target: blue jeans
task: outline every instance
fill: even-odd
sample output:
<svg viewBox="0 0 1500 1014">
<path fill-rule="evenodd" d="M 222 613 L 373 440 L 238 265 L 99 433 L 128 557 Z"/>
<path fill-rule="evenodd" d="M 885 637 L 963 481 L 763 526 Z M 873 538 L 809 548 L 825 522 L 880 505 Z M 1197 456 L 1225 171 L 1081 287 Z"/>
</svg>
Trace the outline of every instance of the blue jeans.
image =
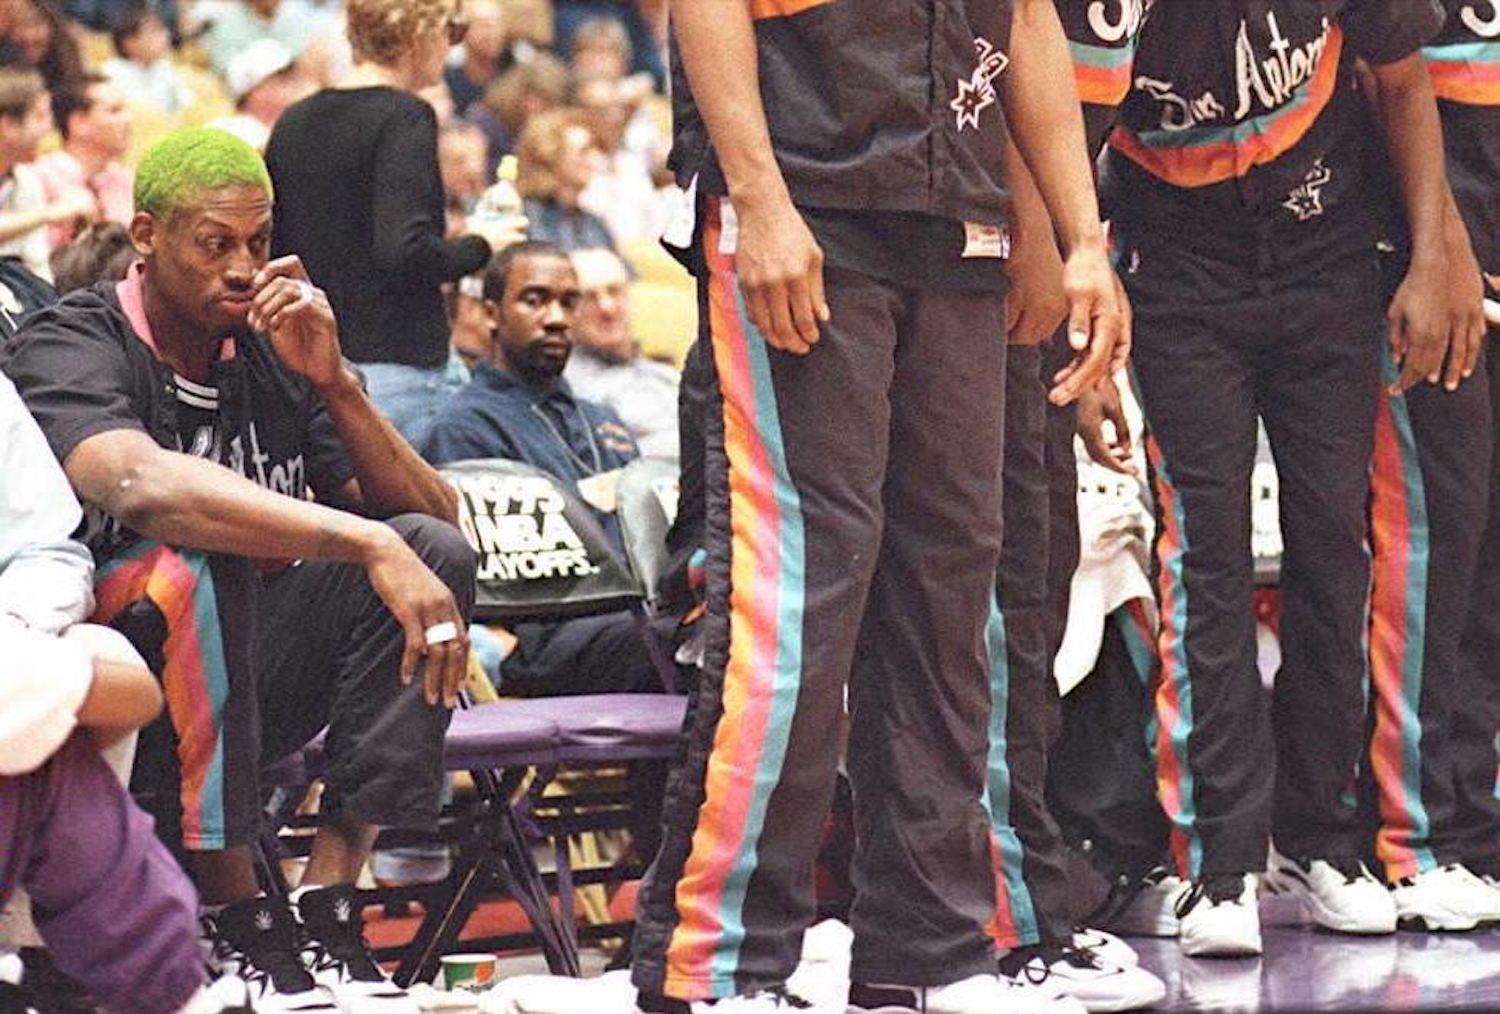
<svg viewBox="0 0 1500 1014">
<path fill-rule="evenodd" d="M 357 366 L 365 376 L 370 397 L 376 407 L 418 451 L 422 450 L 436 415 L 450 397 L 469 381 L 469 371 L 455 355 L 443 368 L 425 368 L 393 363 L 362 363 Z"/>
</svg>

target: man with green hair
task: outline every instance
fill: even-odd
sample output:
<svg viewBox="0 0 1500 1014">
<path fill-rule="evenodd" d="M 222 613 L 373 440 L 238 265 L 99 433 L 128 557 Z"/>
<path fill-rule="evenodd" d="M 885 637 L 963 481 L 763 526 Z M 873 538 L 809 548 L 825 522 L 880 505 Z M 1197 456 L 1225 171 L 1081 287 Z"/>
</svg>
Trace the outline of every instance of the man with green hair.
<svg viewBox="0 0 1500 1014">
<path fill-rule="evenodd" d="M 85 539 L 98 561 L 95 620 L 125 631 L 162 681 L 169 715 L 144 731 L 133 782 L 168 842 L 179 842 L 202 895 L 214 964 L 252 982 L 257 1010 L 327 1010 L 346 993 L 402 996 L 368 957 L 352 886 L 380 826 L 432 827 L 442 785 L 442 742 L 467 660 L 466 622 L 474 590 L 474 556 L 456 529 L 454 492 L 375 411 L 341 353 L 335 316 L 294 255 L 268 261 L 273 191 L 259 155 L 228 133 L 200 127 L 175 133 L 150 150 L 138 168 L 131 239 L 140 258 L 123 279 L 80 290 L 31 318 L 0 356 L 86 509 Z M 249 850 L 258 828 L 258 767 L 301 746 L 327 726 L 324 815 L 302 883 L 287 902 L 260 897 Z M 384 1010 L 416 1009 L 407 998 Z"/>
</svg>

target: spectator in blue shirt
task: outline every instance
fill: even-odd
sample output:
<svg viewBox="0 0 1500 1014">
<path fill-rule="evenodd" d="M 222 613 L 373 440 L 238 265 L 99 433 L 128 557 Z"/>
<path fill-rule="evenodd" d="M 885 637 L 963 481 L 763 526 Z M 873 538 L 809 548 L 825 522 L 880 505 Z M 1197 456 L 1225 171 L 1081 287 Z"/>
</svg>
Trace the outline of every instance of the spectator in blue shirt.
<svg viewBox="0 0 1500 1014">
<path fill-rule="evenodd" d="M 528 463 L 569 484 L 593 510 L 617 552 L 623 551 L 612 496 L 619 469 L 640 455 L 627 429 L 612 409 L 575 398 L 562 374 L 572 350 L 572 329 L 581 291 L 569 257 L 552 245 L 533 241 L 509 247 L 494 259 L 484 278 L 485 311 L 493 329 L 491 359 L 477 364 L 471 384 L 454 395 L 437 416 L 425 446 L 426 457 L 436 465 L 467 459 L 504 458 Z M 499 672 L 498 689 L 507 695 L 536 696 L 606 692 L 649 692 L 661 687 L 631 614 L 623 612 L 558 622 L 518 624 Z"/>
</svg>

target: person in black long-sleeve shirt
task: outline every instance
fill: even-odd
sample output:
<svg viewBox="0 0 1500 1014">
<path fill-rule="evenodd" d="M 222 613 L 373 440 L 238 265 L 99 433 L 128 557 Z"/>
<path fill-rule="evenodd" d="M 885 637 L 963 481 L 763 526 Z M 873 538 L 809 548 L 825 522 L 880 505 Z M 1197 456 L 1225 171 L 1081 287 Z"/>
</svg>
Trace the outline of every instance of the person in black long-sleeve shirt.
<svg viewBox="0 0 1500 1014">
<path fill-rule="evenodd" d="M 350 0 L 347 31 L 356 57 L 356 70 L 341 87 L 322 90 L 289 108 L 275 126 L 265 155 L 276 190 L 277 214 L 272 249 L 300 255 L 311 277 L 326 290 L 342 325 L 341 341 L 350 359 L 361 365 L 373 400 L 410 442 L 420 446 L 436 410 L 467 377 L 449 375 L 449 329 L 440 286 L 482 269 L 494 250 L 515 239 L 519 221 L 497 230 L 471 225 L 471 232 L 451 240 L 444 237 L 444 203 L 437 162 L 437 120 L 431 107 L 413 93 L 440 80 L 450 41 L 461 37 L 463 24 L 452 0 Z"/>
</svg>

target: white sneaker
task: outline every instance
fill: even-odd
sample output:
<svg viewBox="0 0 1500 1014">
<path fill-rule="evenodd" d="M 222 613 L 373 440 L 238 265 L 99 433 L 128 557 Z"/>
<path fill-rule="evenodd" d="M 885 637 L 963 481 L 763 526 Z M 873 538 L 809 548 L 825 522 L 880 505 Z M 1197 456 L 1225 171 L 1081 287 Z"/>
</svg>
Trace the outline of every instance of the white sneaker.
<svg viewBox="0 0 1500 1014">
<path fill-rule="evenodd" d="M 1484 883 L 1463 867 L 1453 864 L 1422 872 L 1413 877 L 1401 879 L 1391 886 L 1390 892 L 1400 925 L 1404 928 L 1430 932 L 1463 932 L 1475 929 L 1481 920 L 1479 911 L 1483 894 L 1490 893 Z"/>
<path fill-rule="evenodd" d="M 939 987 L 916 987 L 899 985 L 851 984 L 847 1014 L 1086 1014 L 1086 1008 L 1074 998 L 1052 994 L 1047 990 L 1031 985 L 1014 982 L 1001 975 L 981 974 Z M 712 1014 L 720 1014 L 717 1005 Z"/>
<path fill-rule="evenodd" d="M 1260 955 L 1262 951 L 1261 935 L 1254 874 L 1215 875 L 1192 882 L 1183 890 L 1176 909 L 1180 923 L 1179 941 L 1184 955 L 1198 957 L 1228 957 Z"/>
<path fill-rule="evenodd" d="M 177 1014 L 254 1014 L 251 1002 L 249 984 L 236 976 L 221 978 L 202 988 Z"/>
<path fill-rule="evenodd" d="M 1355 860 L 1294 859 L 1283 856 L 1273 848 L 1262 884 L 1271 893 L 1289 895 L 1300 902 L 1304 918 L 1335 932 L 1354 934 L 1386 934 L 1395 932 L 1397 920 L 1396 908 L 1390 894 L 1361 861 Z"/>
<path fill-rule="evenodd" d="M 1500 921 L 1500 885 L 1489 878 L 1477 874 L 1468 865 L 1458 864 L 1456 868 L 1459 876 L 1470 886 L 1472 902 L 1471 910 L 1482 924 Z"/>
<path fill-rule="evenodd" d="M 1091 951 L 1102 961 L 1108 964 L 1123 966 L 1135 966 L 1139 964 L 1139 957 L 1136 951 L 1120 937 L 1106 931 L 1090 927 L 1078 927 L 1072 937 L 1072 945 L 1075 949 Z"/>
<path fill-rule="evenodd" d="M 1089 1012 L 1114 1012 L 1141 1009 L 1159 1004 L 1166 997 L 1166 986 L 1159 978 L 1137 965 L 1120 965 L 1103 961 L 1097 953 L 1086 949 L 1065 948 L 1047 956 L 1050 983 L 1064 995 L 1076 998 Z"/>
<path fill-rule="evenodd" d="M 1175 937 L 1179 934 L 1179 920 L 1175 911 L 1175 904 L 1185 888 L 1185 882 L 1163 867 L 1156 867 L 1138 883 L 1119 889 L 1129 895 L 1112 907 L 1107 904 L 1104 912 L 1093 919 L 1104 929 L 1126 936 Z"/>
</svg>

